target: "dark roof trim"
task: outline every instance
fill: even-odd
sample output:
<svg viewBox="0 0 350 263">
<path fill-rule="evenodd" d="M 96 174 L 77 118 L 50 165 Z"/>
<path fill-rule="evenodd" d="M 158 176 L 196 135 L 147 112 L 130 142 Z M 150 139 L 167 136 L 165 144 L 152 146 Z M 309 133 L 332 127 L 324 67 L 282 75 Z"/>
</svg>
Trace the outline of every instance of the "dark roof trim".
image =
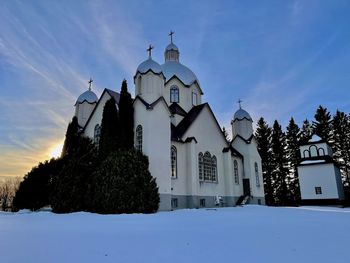
<svg viewBox="0 0 350 263">
<path fill-rule="evenodd" d="M 228 152 L 230 151 L 232 156 L 237 156 L 243 159 L 243 155 L 239 152 L 231 145 L 227 147 L 226 147 L 221 151 L 224 153 Z"/>
<path fill-rule="evenodd" d="M 204 94 L 201 88 L 200 87 L 199 82 L 196 80 L 189 85 L 187 85 L 179 78 L 174 74 L 174 75 L 165 82 L 165 85 L 173 79 L 175 78 L 181 82 L 185 87 L 189 87 L 194 84 L 197 84 L 199 90 L 202 96 Z"/>
<path fill-rule="evenodd" d="M 117 102 L 116 98 L 111 94 L 115 93 L 113 94 L 119 94 L 119 96 L 120 98 L 120 94 L 117 92 L 113 91 L 109 89 L 104 89 L 98 101 L 90 115 L 84 127 L 83 126 L 83 131 L 85 131 L 85 129 L 89 123 L 96 110 L 99 105 L 102 98 L 105 93 L 107 93 L 112 97 L 115 99 L 117 104 L 119 103 L 119 98 L 118 100 Z"/>
<path fill-rule="evenodd" d="M 182 116 L 185 117 L 187 113 L 178 103 L 174 102 L 175 103 L 172 103 L 169 107 L 170 112 L 173 114 L 177 114 Z"/>
<path fill-rule="evenodd" d="M 184 142 L 187 143 L 194 141 L 196 142 L 194 143 L 198 143 L 195 137 L 191 136 L 193 137 L 187 137 Z"/>
<path fill-rule="evenodd" d="M 245 119 L 251 122 L 253 122 L 253 120 L 246 117 L 242 117 L 244 118 L 235 118 L 233 121 L 233 122 L 237 121 L 241 121 Z"/>
<path fill-rule="evenodd" d="M 147 70 L 149 71 L 143 72 L 137 71 L 134 76 L 134 78 L 133 76 L 134 82 L 135 84 L 135 80 L 138 73 L 142 75 L 146 75 L 147 73 L 151 72 L 156 75 L 162 75 L 164 80 L 166 80 L 165 76 L 164 76 L 163 72 L 157 73 L 155 72 L 151 69 Z"/>
<path fill-rule="evenodd" d="M 158 104 L 159 102 L 163 102 L 164 103 L 166 107 L 170 114 L 170 111 L 165 99 L 164 98 L 163 96 L 160 97 L 156 100 L 150 104 L 148 103 L 142 98 L 138 95 L 137 95 L 134 100 L 133 104 L 137 101 L 135 100 L 140 100 L 143 105 L 144 103 L 144 107 L 145 106 L 147 110 L 153 110 L 154 106 Z"/>
<path fill-rule="evenodd" d="M 94 102 L 90 102 L 85 99 L 81 102 L 79 102 L 77 101 L 74 106 L 76 106 L 78 104 L 84 104 L 82 103 L 87 102 L 89 104 L 94 104 L 98 103 L 96 101 Z"/>
<path fill-rule="evenodd" d="M 315 144 L 322 143 L 326 143 L 328 146 L 328 142 L 327 141 L 322 139 L 322 140 L 311 142 L 306 142 L 299 145 L 301 146 L 305 146 Z"/>
<path fill-rule="evenodd" d="M 243 140 L 246 144 L 250 144 L 251 143 L 253 138 L 254 138 L 254 137 L 253 133 L 248 139 L 243 138 L 242 136 L 237 134 L 233 139 L 231 142 L 232 145 L 232 143 L 237 137 Z"/>
</svg>

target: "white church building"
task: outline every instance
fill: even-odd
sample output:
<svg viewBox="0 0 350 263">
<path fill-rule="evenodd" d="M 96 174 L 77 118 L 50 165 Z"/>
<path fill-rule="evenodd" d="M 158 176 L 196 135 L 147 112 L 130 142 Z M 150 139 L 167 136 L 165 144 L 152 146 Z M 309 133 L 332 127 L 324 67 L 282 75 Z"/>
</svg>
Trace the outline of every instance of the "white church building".
<svg viewBox="0 0 350 263">
<path fill-rule="evenodd" d="M 208 103 L 202 101 L 203 92 L 196 76 L 191 70 L 180 62 L 180 53 L 178 47 L 172 41 L 166 48 L 164 54 L 165 61 L 162 65 L 152 59 L 151 54 L 152 47 L 149 48 L 149 57 L 137 67 L 134 79 L 135 88 L 134 109 L 134 121 L 135 147 L 149 157 L 150 172 L 158 184 L 160 196 L 160 210 L 170 210 L 180 208 L 193 208 L 221 206 L 234 206 L 240 197 L 249 203 L 260 204 L 265 204 L 261 160 L 257 148 L 257 144 L 253 135 L 252 118 L 248 113 L 240 107 L 234 114 L 232 120 L 232 142 L 227 141 L 215 116 Z M 91 89 L 91 82 L 89 90 L 80 95 L 75 104 L 75 113 L 84 135 L 90 137 L 98 146 L 103 109 L 106 102 L 112 97 L 119 103 L 119 93 L 105 88 L 99 99 Z"/>
</svg>

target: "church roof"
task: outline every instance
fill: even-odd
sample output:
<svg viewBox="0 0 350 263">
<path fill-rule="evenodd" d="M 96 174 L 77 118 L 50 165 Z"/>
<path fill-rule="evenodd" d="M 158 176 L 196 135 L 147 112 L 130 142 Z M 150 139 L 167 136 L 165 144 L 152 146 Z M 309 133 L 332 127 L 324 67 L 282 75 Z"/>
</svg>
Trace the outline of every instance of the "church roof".
<svg viewBox="0 0 350 263">
<path fill-rule="evenodd" d="M 233 121 L 246 119 L 250 121 L 252 121 L 252 119 L 249 113 L 241 108 L 239 109 L 235 112 Z"/>
<path fill-rule="evenodd" d="M 179 51 L 178 47 L 174 44 L 172 43 L 171 43 L 166 47 L 166 51 L 172 50 Z"/>
<path fill-rule="evenodd" d="M 79 96 L 75 104 L 81 104 L 85 102 L 92 104 L 92 103 L 96 103 L 98 101 L 98 97 L 97 96 L 93 91 L 89 90 L 87 90 Z"/>
<path fill-rule="evenodd" d="M 150 71 L 151 71 L 156 74 L 161 74 L 162 72 L 162 67 L 155 61 L 150 57 L 139 65 L 136 71 L 136 72 L 135 76 L 139 71 L 139 73 L 144 74 Z"/>
<path fill-rule="evenodd" d="M 186 112 L 179 104 L 174 102 L 175 103 L 172 103 L 169 107 L 169 111 L 170 109 L 171 114 L 177 114 L 182 116 L 186 116 L 187 113 Z"/>
<path fill-rule="evenodd" d="M 162 70 L 164 75 L 166 79 L 166 81 L 168 81 L 174 76 L 175 76 L 184 83 L 185 86 L 190 86 L 195 82 L 199 83 L 199 82 L 196 76 L 190 69 L 179 62 L 177 61 L 166 61 L 165 63 L 161 65 Z"/>
</svg>

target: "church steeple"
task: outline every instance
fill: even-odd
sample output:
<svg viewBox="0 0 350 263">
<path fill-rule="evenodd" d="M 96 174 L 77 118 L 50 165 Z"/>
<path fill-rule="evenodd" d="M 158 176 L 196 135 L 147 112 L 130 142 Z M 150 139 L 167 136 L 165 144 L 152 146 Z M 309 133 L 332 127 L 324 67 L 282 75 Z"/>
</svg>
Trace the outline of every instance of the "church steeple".
<svg viewBox="0 0 350 263">
<path fill-rule="evenodd" d="M 173 43 L 173 36 L 175 32 L 174 31 L 170 31 L 169 35 L 170 37 L 171 43 L 166 47 L 164 55 L 165 57 L 165 61 L 179 61 L 179 50 L 177 46 Z"/>
</svg>

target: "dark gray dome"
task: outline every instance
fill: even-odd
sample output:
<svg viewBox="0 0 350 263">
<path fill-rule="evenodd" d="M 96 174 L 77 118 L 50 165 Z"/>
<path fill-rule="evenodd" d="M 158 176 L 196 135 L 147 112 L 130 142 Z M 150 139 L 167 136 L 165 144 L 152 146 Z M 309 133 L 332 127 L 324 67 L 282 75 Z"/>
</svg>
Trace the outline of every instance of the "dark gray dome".
<svg viewBox="0 0 350 263">
<path fill-rule="evenodd" d="M 86 91 L 79 96 L 76 102 L 76 104 L 80 104 L 84 102 L 85 101 L 91 104 L 92 103 L 94 103 L 98 101 L 98 97 L 97 96 L 93 91 L 89 90 L 87 91 Z"/>
<path fill-rule="evenodd" d="M 246 119 L 250 121 L 252 121 L 252 119 L 249 113 L 246 111 L 240 108 L 240 109 L 235 112 L 234 117 L 234 121 L 237 120 L 241 120 Z"/>
<path fill-rule="evenodd" d="M 148 59 L 140 64 L 137 69 L 136 74 L 139 72 L 139 73 L 143 74 L 151 70 L 153 72 L 157 74 L 158 74 L 162 73 L 162 69 L 160 65 L 155 61 L 151 58 Z"/>
</svg>

